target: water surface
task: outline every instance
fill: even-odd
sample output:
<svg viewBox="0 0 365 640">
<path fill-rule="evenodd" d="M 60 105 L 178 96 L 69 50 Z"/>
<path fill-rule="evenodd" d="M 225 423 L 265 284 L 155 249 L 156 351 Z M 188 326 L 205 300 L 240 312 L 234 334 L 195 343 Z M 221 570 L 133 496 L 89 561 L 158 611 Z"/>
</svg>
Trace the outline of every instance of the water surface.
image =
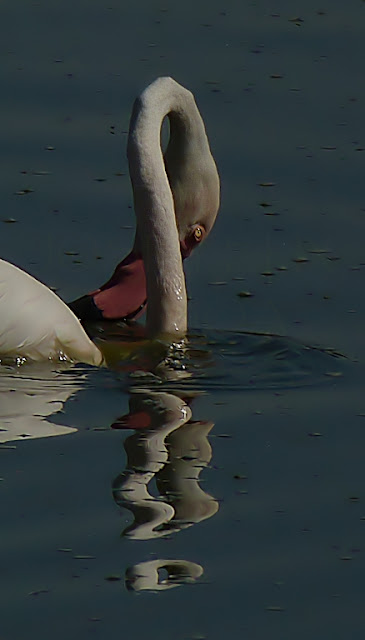
<svg viewBox="0 0 365 640">
<path fill-rule="evenodd" d="M 0 637 L 8 640 L 129 636 L 163 640 L 230 637 L 306 639 L 319 636 L 338 640 L 363 637 L 364 435 L 363 247 L 364 227 L 363 162 L 364 146 L 363 24 L 365 5 L 360 0 L 323 2 L 238 3 L 132 4 L 75 1 L 70 8 L 58 1 L 30 3 L 4 1 L 1 20 L 2 104 L 0 165 L 3 182 L 0 222 L 1 256 L 26 269 L 68 300 L 101 284 L 132 245 L 134 219 L 125 156 L 126 133 L 132 101 L 146 84 L 161 74 L 171 75 L 194 91 L 205 121 L 222 179 L 222 208 L 212 236 L 186 264 L 189 293 L 189 327 L 197 327 L 189 359 L 192 376 L 163 382 L 124 368 L 96 370 L 87 367 L 3 369 L 0 375 L 2 534 L 2 604 Z M 127 482 L 143 493 L 128 501 Z M 17 440 L 7 439 L 11 427 Z"/>
</svg>

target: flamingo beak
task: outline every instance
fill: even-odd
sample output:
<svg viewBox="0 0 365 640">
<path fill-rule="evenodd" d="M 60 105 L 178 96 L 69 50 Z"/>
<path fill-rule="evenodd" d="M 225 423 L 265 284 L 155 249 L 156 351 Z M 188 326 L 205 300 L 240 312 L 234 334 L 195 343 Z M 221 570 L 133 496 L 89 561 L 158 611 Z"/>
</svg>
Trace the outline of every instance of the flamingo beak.
<svg viewBox="0 0 365 640">
<path fill-rule="evenodd" d="M 140 254 L 132 251 L 116 268 L 114 273 L 110 280 L 99 289 L 90 294 L 95 304 L 102 314 L 104 319 L 120 319 L 129 320 L 136 319 L 142 312 L 146 303 L 146 280 L 143 260 Z"/>
<path fill-rule="evenodd" d="M 70 303 L 69 306 L 81 321 L 120 320 L 129 321 L 138 319 L 145 310 L 147 300 L 146 279 L 143 259 L 139 251 L 133 250 L 122 262 L 118 264 L 111 278 L 100 288 Z M 188 234 L 180 243 L 181 256 L 183 260 L 188 257 L 195 245 L 191 240 L 191 234 Z"/>
</svg>

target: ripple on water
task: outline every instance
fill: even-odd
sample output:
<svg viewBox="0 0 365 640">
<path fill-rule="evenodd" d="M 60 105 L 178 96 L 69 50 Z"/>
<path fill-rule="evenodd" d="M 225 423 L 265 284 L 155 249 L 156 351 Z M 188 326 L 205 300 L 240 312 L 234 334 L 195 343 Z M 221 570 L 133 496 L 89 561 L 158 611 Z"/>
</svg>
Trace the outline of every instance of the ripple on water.
<svg viewBox="0 0 365 640">
<path fill-rule="evenodd" d="M 0 443 L 12 440 L 65 434 L 75 430 L 72 422 L 65 421 L 65 404 L 81 391 L 90 391 L 82 396 L 93 404 L 98 400 L 99 405 L 118 412 L 122 394 L 133 388 L 176 390 L 181 389 L 184 393 L 191 392 L 206 393 L 220 391 L 282 389 L 322 384 L 348 373 L 353 365 L 350 360 L 332 350 L 301 344 L 288 338 L 272 335 L 222 331 L 209 331 L 204 333 L 191 333 L 187 342 L 182 341 L 172 345 L 142 341 L 133 348 L 133 352 L 125 349 L 122 333 L 110 335 L 110 344 L 117 354 L 110 369 L 64 363 L 24 363 L 18 366 L 0 366 Z M 52 416 L 56 413 L 60 416 L 56 421 Z"/>
<path fill-rule="evenodd" d="M 327 381 L 333 377 L 341 377 L 350 363 L 347 358 L 331 349 L 302 344 L 289 338 L 275 335 L 234 332 L 217 332 L 211 334 L 206 341 L 200 335 L 192 336 L 191 345 L 198 344 L 194 354 L 199 355 L 199 343 L 201 343 L 200 352 L 205 352 L 205 357 L 210 366 L 199 374 L 209 387 L 219 387 L 249 389 L 282 388 L 295 387 L 307 385 L 316 385 Z"/>
<path fill-rule="evenodd" d="M 126 383 L 134 382 L 146 386 L 174 384 L 178 381 L 185 387 L 195 388 L 206 391 L 217 389 L 225 390 L 244 389 L 286 388 L 320 384 L 344 375 L 351 363 L 347 357 L 330 348 L 302 344 L 290 338 L 269 334 L 260 334 L 244 332 L 216 331 L 208 331 L 204 334 L 199 332 L 191 333 L 186 344 L 178 343 L 166 348 L 164 357 L 158 366 L 145 366 L 147 361 L 144 355 L 134 359 L 133 363 L 120 360 L 115 367 L 122 374 L 128 373 Z"/>
<path fill-rule="evenodd" d="M 189 386 L 197 386 L 200 390 L 219 389 L 246 389 L 283 388 L 324 383 L 333 377 L 342 377 L 352 363 L 348 358 L 334 349 L 304 344 L 289 338 L 271 334 L 225 331 L 194 332 L 189 335 L 188 340 L 170 344 L 138 339 L 133 342 L 119 330 L 103 337 L 104 348 L 114 355 L 109 360 L 109 368 L 98 369 L 85 365 L 73 365 L 69 363 L 20 363 L 16 366 L 0 366 L 0 392 L 10 388 L 14 385 L 35 394 L 42 386 L 42 390 L 68 387 L 73 390 L 79 386 L 103 387 L 122 383 L 123 390 L 137 382 L 145 386 L 167 384 L 170 380 L 173 385 L 178 380 Z"/>
</svg>

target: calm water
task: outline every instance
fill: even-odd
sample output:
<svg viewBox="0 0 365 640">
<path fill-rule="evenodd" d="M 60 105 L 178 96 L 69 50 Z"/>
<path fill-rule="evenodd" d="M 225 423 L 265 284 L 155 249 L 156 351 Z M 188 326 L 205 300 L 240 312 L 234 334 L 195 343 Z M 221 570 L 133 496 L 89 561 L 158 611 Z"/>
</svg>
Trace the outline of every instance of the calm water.
<svg viewBox="0 0 365 640">
<path fill-rule="evenodd" d="M 126 133 L 132 100 L 147 83 L 167 73 L 193 90 L 203 114 L 222 179 L 222 209 L 210 239 L 186 264 L 189 293 L 189 326 L 196 328 L 188 354 L 178 355 L 180 376 L 165 382 L 121 365 L 105 371 L 80 366 L 56 370 L 47 367 L 3 368 L 0 374 L 1 538 L 1 640 L 123 637 L 176 640 L 242 638 L 253 640 L 319 637 L 334 640 L 363 637 L 363 598 L 365 509 L 363 452 L 365 444 L 363 297 L 365 212 L 363 189 L 364 160 L 363 1 L 286 2 L 216 3 L 123 3 L 75 0 L 69 7 L 57 0 L 36 3 L 6 1 L 1 5 L 2 102 L 0 166 L 3 179 L 0 220 L 2 257 L 20 265 L 69 299 L 101 284 L 132 245 L 134 219 L 125 156 Z"/>
</svg>

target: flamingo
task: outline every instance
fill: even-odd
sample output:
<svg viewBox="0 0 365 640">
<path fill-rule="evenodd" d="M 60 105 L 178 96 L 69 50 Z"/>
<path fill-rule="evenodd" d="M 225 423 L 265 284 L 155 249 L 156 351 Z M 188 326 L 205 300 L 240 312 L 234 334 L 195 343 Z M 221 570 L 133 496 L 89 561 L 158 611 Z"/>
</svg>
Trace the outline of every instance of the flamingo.
<svg viewBox="0 0 365 640">
<path fill-rule="evenodd" d="M 182 260 L 208 235 L 214 223 L 219 207 L 219 177 L 210 148 L 203 121 L 191 92 L 172 79 L 159 78 L 149 85 L 135 101 L 130 122 L 127 150 L 137 224 L 133 250 L 117 267 L 111 279 L 96 291 L 75 301 L 68 306 L 42 283 L 10 263 L 0 259 L 0 356 L 20 357 L 32 360 L 63 359 L 99 365 L 103 362 L 103 356 L 99 348 L 89 339 L 80 322 L 89 319 L 128 319 L 136 317 L 142 312 L 148 297 L 146 329 L 147 336 L 152 339 L 160 336 L 181 337 L 187 332 L 187 298 Z M 162 122 L 167 115 L 170 125 L 170 136 L 164 156 L 161 148 L 160 137 Z"/>
</svg>

